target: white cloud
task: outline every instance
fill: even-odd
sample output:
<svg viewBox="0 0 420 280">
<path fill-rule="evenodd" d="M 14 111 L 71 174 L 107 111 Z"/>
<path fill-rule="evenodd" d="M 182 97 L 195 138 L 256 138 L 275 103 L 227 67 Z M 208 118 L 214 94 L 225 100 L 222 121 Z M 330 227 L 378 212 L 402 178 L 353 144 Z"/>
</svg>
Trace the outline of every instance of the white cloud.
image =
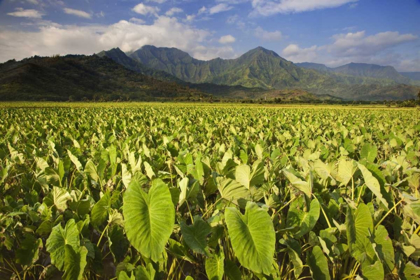
<svg viewBox="0 0 420 280">
<path fill-rule="evenodd" d="M 198 15 L 205 13 L 207 10 L 208 9 L 204 6 L 198 10 Z"/>
<path fill-rule="evenodd" d="M 333 41 L 331 44 L 320 46 L 314 46 L 307 48 L 302 48 L 296 44 L 290 44 L 281 52 L 285 58 L 294 62 L 313 62 L 322 63 L 332 67 L 340 66 L 351 62 L 360 63 L 367 63 L 383 65 L 392 65 L 399 70 L 403 70 L 412 71 L 412 69 L 420 69 L 420 54 L 420 52 L 417 59 L 406 59 L 394 51 L 393 48 L 399 45 L 417 40 L 417 36 L 410 34 L 401 34 L 397 32 L 387 31 L 367 36 L 364 30 L 359 32 L 341 34 L 337 34 L 332 37 Z"/>
<path fill-rule="evenodd" d="M 223 44 L 227 44 L 234 43 L 236 41 L 235 37 L 234 37 L 231 35 L 227 35 L 220 37 L 219 42 L 219 43 Z"/>
<path fill-rule="evenodd" d="M 133 17 L 128 21 L 138 24 L 145 24 L 145 21 L 142 19 L 137 18 Z"/>
<path fill-rule="evenodd" d="M 158 7 L 154 7 L 145 5 L 143 3 L 139 3 L 141 4 L 136 5 L 132 10 L 137 13 L 142 15 L 146 15 L 151 14 L 157 16 L 157 15 L 160 10 Z"/>
<path fill-rule="evenodd" d="M 182 9 L 175 7 L 173 8 L 172 8 L 165 13 L 168 16 L 172 16 L 177 13 L 182 13 L 183 11 Z"/>
<path fill-rule="evenodd" d="M 264 41 L 278 41 L 282 39 L 282 33 L 279 31 L 272 31 L 274 32 L 267 31 L 261 28 L 262 27 L 258 27 L 255 29 L 254 36 Z"/>
<path fill-rule="evenodd" d="M 160 4 L 164 3 L 167 1 L 165 0 L 148 0 L 145 2 L 154 2 Z"/>
<path fill-rule="evenodd" d="M 220 3 L 222 4 L 219 4 L 210 8 L 209 9 L 209 14 L 214 14 L 231 10 L 233 7 L 226 4 L 224 3 Z"/>
<path fill-rule="evenodd" d="M 15 11 L 15 12 L 8 13 L 7 15 L 17 17 L 36 18 L 42 18 L 43 14 L 44 16 L 45 14 L 37 10 L 31 9 L 16 8 Z"/>
<path fill-rule="evenodd" d="M 377 53 L 394 46 L 407 42 L 416 40 L 417 36 L 410 34 L 399 34 L 399 32 L 392 32 L 390 31 L 378 33 L 370 36 L 366 36 L 365 31 L 355 32 L 356 33 L 338 34 L 333 36 L 334 41 L 333 44 L 328 47 L 329 51 L 336 54 L 338 56 L 365 56 L 374 55 Z"/>
<path fill-rule="evenodd" d="M 116 47 L 118 47 L 124 51 L 134 51 L 145 45 L 154 45 L 158 47 L 175 47 L 190 53 L 193 57 L 206 60 L 218 57 L 230 58 L 235 55 L 233 50 L 230 46 L 216 47 L 206 46 L 208 42 L 212 39 L 212 33 L 206 30 L 196 28 L 181 22 L 174 18 L 164 16 L 160 16 L 154 20 L 153 24 L 148 25 L 131 22 L 123 20 L 108 26 L 73 26 L 75 25 L 67 26 L 52 24 L 41 26 L 38 31 L 29 32 L 8 30 L 0 30 L 0 61 L 6 61 L 10 59 L 21 59 L 34 55 L 49 56 L 55 54 L 91 54 Z"/>
<path fill-rule="evenodd" d="M 252 0 L 252 5 L 254 9 L 251 15 L 254 16 L 260 15 L 263 16 L 268 16 L 280 13 L 283 14 L 293 13 L 297 13 L 322 9 L 339 7 L 348 3 L 354 3 L 359 0 Z"/>
<path fill-rule="evenodd" d="M 196 17 L 196 15 L 192 15 L 194 14 L 190 15 L 187 15 L 185 19 L 184 18 L 184 22 L 190 22 L 194 21 L 194 20 Z"/>
<path fill-rule="evenodd" d="M 88 13 L 83 11 L 69 8 L 65 8 L 63 9 L 66 14 L 68 14 L 80 17 L 89 19 L 91 18 L 91 14 Z"/>
<path fill-rule="evenodd" d="M 35 5 L 39 5 L 40 3 L 36 0 L 27 0 L 28 3 Z"/>
<path fill-rule="evenodd" d="M 290 44 L 282 51 L 282 55 L 287 59 L 294 62 L 310 62 L 315 61 L 318 55 L 317 53 L 318 49 L 316 45 L 309 48 L 300 48 L 298 45 L 294 44 Z"/>
</svg>

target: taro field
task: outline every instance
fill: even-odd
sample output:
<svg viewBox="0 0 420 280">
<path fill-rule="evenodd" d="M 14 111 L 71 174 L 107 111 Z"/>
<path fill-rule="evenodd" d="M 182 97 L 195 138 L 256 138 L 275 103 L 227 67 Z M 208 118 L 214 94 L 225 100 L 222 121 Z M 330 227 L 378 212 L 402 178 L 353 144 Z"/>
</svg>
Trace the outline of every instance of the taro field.
<svg viewBox="0 0 420 280">
<path fill-rule="evenodd" d="M 420 275 L 420 134 L 419 111 L 381 108 L 325 107 L 278 107 L 218 105 L 148 104 L 53 106 L 37 108 L 20 108 L 2 104 L 0 115 L 0 279 L 137 279 L 212 279 L 314 279 L 318 280 L 341 279 L 419 279 Z"/>
</svg>

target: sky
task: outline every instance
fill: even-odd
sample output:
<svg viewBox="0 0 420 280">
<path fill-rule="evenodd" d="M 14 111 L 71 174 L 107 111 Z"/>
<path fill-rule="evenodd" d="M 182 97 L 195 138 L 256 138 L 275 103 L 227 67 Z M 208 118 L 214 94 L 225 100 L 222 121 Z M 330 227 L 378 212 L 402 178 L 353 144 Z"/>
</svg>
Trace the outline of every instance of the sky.
<svg viewBox="0 0 420 280">
<path fill-rule="evenodd" d="M 205 60 L 221 57 L 226 59 L 235 58 L 252 49 L 259 46 L 272 50 L 290 61 L 324 63 L 332 68 L 352 62 L 394 66 L 399 71 L 420 71 L 420 0 L 145 0 L 141 1 L 127 0 L 114 1 L 102 0 L 0 0 L 0 63 L 12 59 L 21 59 L 35 55 L 46 56 L 72 54 L 91 54 L 117 47 L 126 52 L 134 51 L 145 45 L 154 45 L 158 47 L 175 47 L 187 52 L 195 58 Z"/>
</svg>

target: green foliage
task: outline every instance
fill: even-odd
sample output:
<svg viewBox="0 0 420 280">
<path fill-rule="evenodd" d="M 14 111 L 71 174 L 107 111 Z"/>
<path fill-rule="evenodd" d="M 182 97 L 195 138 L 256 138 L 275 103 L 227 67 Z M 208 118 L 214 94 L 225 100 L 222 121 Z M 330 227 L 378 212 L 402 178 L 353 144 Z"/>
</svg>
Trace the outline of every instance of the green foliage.
<svg viewBox="0 0 420 280">
<path fill-rule="evenodd" d="M 152 181 L 152 185 L 147 194 L 142 188 L 142 184 L 133 179 L 124 195 L 123 207 L 123 211 L 125 222 L 125 228 L 128 239 L 133 246 L 144 256 L 151 259 L 156 262 L 161 259 L 164 248 L 173 230 L 175 212 L 170 193 L 166 184 L 159 179 Z"/>
<path fill-rule="evenodd" d="M 415 279 L 419 277 L 420 233 L 420 126 L 415 120 L 416 109 L 352 108 L 328 107 L 282 108 L 266 106 L 253 106 L 166 104 L 51 104 L 4 104 L 0 114 L 0 127 L 3 137 L 0 142 L 0 279 L 7 279 L 205 279 L 333 279 Z M 38 109 L 14 107 L 35 106 L 46 106 Z"/>
</svg>

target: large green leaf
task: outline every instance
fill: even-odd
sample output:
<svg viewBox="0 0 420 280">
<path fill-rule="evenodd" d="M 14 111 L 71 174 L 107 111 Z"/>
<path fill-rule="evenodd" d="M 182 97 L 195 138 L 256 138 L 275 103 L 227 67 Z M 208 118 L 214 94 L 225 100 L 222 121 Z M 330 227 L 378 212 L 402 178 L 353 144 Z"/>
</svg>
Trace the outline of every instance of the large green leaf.
<svg viewBox="0 0 420 280">
<path fill-rule="evenodd" d="M 241 165 L 238 165 L 235 170 L 235 177 L 236 181 L 240 183 L 248 189 L 252 186 L 259 185 L 263 183 L 264 181 L 264 165 L 261 161 L 257 161 L 253 163 L 252 170 L 251 172 L 251 167 L 245 164 Z"/>
<path fill-rule="evenodd" d="M 308 263 L 311 269 L 311 274 L 312 272 L 313 279 L 320 280 L 327 280 L 331 279 L 330 277 L 328 263 L 327 259 L 323 253 L 321 248 L 319 246 L 315 246 L 309 254 L 308 257 Z"/>
<path fill-rule="evenodd" d="M 194 252 L 199 253 L 205 255 L 209 255 L 207 248 L 207 236 L 211 233 L 211 229 L 210 225 L 206 222 L 199 216 L 195 216 L 193 225 L 188 226 L 183 220 L 180 225 L 183 238 L 185 242 Z"/>
<path fill-rule="evenodd" d="M 92 209 L 91 214 L 91 219 L 92 223 L 95 227 L 99 227 L 101 225 L 107 220 L 109 211 L 111 204 L 111 196 L 109 192 L 106 192 L 101 198 L 94 206 Z"/>
<path fill-rule="evenodd" d="M 135 274 L 136 277 L 134 278 L 137 280 L 154 280 L 156 272 L 151 263 L 150 262 L 147 266 L 147 267 L 140 266 L 136 269 Z"/>
<path fill-rule="evenodd" d="M 286 224 L 288 228 L 295 228 L 296 232 L 294 234 L 295 238 L 299 238 L 310 232 L 317 222 L 319 218 L 320 212 L 320 205 L 317 199 L 313 199 L 310 204 L 308 209 L 306 205 L 305 196 L 300 196 L 291 203 L 287 216 Z"/>
<path fill-rule="evenodd" d="M 223 279 L 224 271 L 224 256 L 222 251 L 209 258 L 206 258 L 205 265 L 206 274 L 207 274 L 209 280 L 221 280 Z"/>
<path fill-rule="evenodd" d="M 270 217 L 264 209 L 259 208 L 257 204 L 250 202 L 248 202 L 246 206 L 245 214 L 243 215 L 235 208 L 230 207 L 226 208 L 225 217 L 229 235 L 235 254 L 243 266 L 257 273 L 270 274 L 273 260 L 273 256 L 275 248 L 275 231 Z"/>
<path fill-rule="evenodd" d="M 365 184 L 383 204 L 387 207 L 388 207 L 388 203 L 384 197 L 382 193 L 386 191 L 385 190 L 381 190 L 381 187 L 378 181 L 367 168 L 363 165 L 359 163 L 357 164 L 359 169 L 362 173 L 365 183 Z"/>
<path fill-rule="evenodd" d="M 420 278 L 420 267 L 417 266 L 411 262 L 408 262 L 405 266 L 404 270 L 404 274 L 401 278 L 404 280 L 416 280 Z"/>
<path fill-rule="evenodd" d="M 16 253 L 16 257 L 17 263 L 19 263 L 24 266 L 30 266 L 36 262 L 38 260 L 39 256 L 39 248 L 43 247 L 41 239 L 37 239 L 31 234 L 27 234 L 25 237 L 24 241 L 20 244 L 19 248 Z"/>
<path fill-rule="evenodd" d="M 80 244 L 79 232 L 75 222 L 72 218 L 71 220 L 67 221 L 65 228 L 63 229 L 60 224 L 54 227 L 49 237 L 46 242 L 46 250 L 50 253 L 51 261 L 59 270 L 63 270 L 64 266 L 65 256 L 65 246 L 68 245 L 72 246 L 75 251 L 78 251 Z"/>
<path fill-rule="evenodd" d="M 360 155 L 362 159 L 365 159 L 370 162 L 374 162 L 377 156 L 377 148 L 375 145 L 368 143 L 367 143 L 363 145 Z"/>
<path fill-rule="evenodd" d="M 303 180 L 295 175 L 291 172 L 285 169 L 282 170 L 282 171 L 293 187 L 294 187 L 298 190 L 303 192 L 306 196 L 310 198 L 312 194 L 312 188 L 311 184 L 306 181 Z"/>
<path fill-rule="evenodd" d="M 354 214 L 350 208 L 348 208 L 346 219 L 347 233 L 347 237 L 351 253 L 353 257 L 357 260 L 362 263 L 367 260 L 373 263 L 373 258 L 375 257 L 375 253 L 372 246 L 372 242 L 370 241 L 369 237 L 373 231 L 373 221 L 371 216 L 371 212 L 366 204 L 361 203 L 358 207 Z"/>
<path fill-rule="evenodd" d="M 232 201 L 233 203 L 238 204 L 243 200 L 250 200 L 250 193 L 248 189 L 240 183 L 234 180 L 227 178 L 223 178 L 225 179 L 219 179 L 218 182 L 218 187 L 221 197 L 228 201 Z"/>
<path fill-rule="evenodd" d="M 235 262 L 226 259 L 225 262 L 225 274 L 228 278 L 230 280 L 241 280 L 242 278 L 241 272 Z"/>
<path fill-rule="evenodd" d="M 384 279 L 384 271 L 382 263 L 378 260 L 374 263 L 373 264 L 369 264 L 369 262 L 363 262 L 361 267 L 363 278 L 363 279 L 367 280 L 371 280 Z"/>
<path fill-rule="evenodd" d="M 392 271 L 394 268 L 394 249 L 391 238 L 389 236 L 387 231 L 385 227 L 380 225 L 375 231 L 375 236 L 374 240 L 376 244 L 375 249 L 381 261 L 383 261 L 388 267 L 389 271 Z"/>
<path fill-rule="evenodd" d="M 129 187 L 124 195 L 123 204 L 123 211 L 125 222 L 125 228 L 128 239 L 133 246 L 144 256 L 151 259 L 156 262 L 160 259 L 165 246 L 173 230 L 175 215 L 175 211 L 170 192 L 166 184 L 159 179 L 153 181 L 148 193 L 145 192 L 139 182 L 133 178 Z"/>
<path fill-rule="evenodd" d="M 53 206 L 53 205 L 61 212 L 67 209 L 68 205 L 67 206 L 67 202 L 72 200 L 72 198 L 65 188 L 55 187 L 53 187 L 50 193 L 44 198 L 44 202 L 49 206 Z"/>
<path fill-rule="evenodd" d="M 65 256 L 64 269 L 63 280 L 81 280 L 85 278 L 83 278 L 84 270 L 87 264 L 86 257 L 89 251 L 83 246 L 75 250 L 75 248 L 67 244 L 65 247 Z"/>
</svg>

